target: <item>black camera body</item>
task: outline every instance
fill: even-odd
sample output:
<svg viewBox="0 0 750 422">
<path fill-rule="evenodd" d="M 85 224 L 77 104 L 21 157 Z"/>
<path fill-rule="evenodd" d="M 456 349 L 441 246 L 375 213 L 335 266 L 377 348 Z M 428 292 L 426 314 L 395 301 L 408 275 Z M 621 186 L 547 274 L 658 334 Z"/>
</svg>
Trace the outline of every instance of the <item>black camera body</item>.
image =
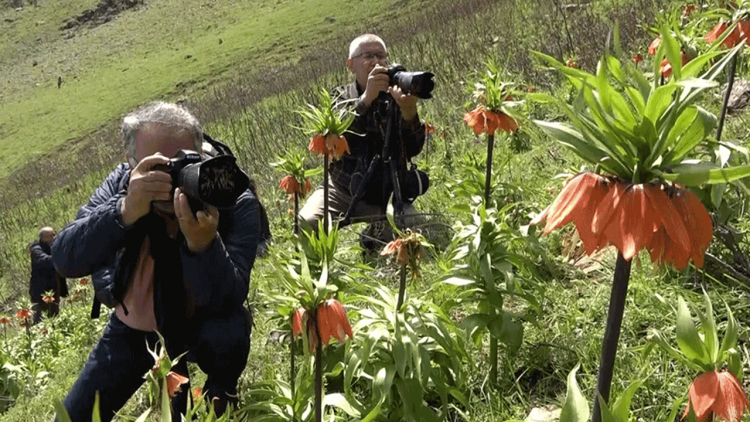
<svg viewBox="0 0 750 422">
<path fill-rule="evenodd" d="M 196 201 L 214 206 L 220 209 L 226 209 L 234 207 L 236 200 L 249 186 L 249 177 L 237 166 L 235 157 L 230 155 L 221 155 L 210 158 L 204 161 L 199 153 L 191 150 L 181 150 L 165 165 L 156 165 L 151 169 L 166 172 L 171 176 L 173 188 L 179 187 L 188 197 L 191 201 L 191 208 L 196 208 Z"/>
<path fill-rule="evenodd" d="M 412 95 L 419 98 L 426 99 L 432 98 L 431 92 L 434 88 L 433 73 L 424 71 L 408 72 L 403 65 L 393 64 L 388 68 L 387 73 L 389 77 L 389 86 L 398 86 L 404 94 Z"/>
</svg>

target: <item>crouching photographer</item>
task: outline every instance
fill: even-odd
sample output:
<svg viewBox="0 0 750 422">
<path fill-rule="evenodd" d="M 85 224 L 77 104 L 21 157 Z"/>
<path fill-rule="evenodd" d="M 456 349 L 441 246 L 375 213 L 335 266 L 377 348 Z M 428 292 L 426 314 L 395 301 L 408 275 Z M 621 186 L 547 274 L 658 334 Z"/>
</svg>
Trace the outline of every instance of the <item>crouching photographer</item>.
<svg viewBox="0 0 750 422">
<path fill-rule="evenodd" d="M 246 299 L 260 231 L 260 209 L 258 200 L 247 188 L 250 180 L 236 165 L 231 154 L 205 159 L 204 135 L 198 120 L 185 109 L 175 104 L 155 102 L 126 116 L 121 125 L 127 163 L 118 166 L 79 211 L 75 220 L 60 232 L 53 245 L 53 262 L 59 272 L 68 278 L 92 274 L 98 298 L 114 308 L 103 334 L 63 403 L 73 421 L 90 421 L 95 398 L 99 393 L 101 421 L 109 421 L 144 382 L 144 376 L 155 364 L 146 347 L 153 349 L 158 339 L 157 331 L 164 337 L 167 351 L 171 358 L 187 353 L 172 370 L 188 377 L 187 361 L 195 362 L 208 377 L 203 389 L 219 413 L 223 413 L 227 404 L 237 402 L 237 382 L 246 365 L 250 344 L 251 316 L 243 304 Z M 186 410 L 189 383 L 172 400 L 172 419 L 177 422 Z"/>
<path fill-rule="evenodd" d="M 346 65 L 356 80 L 351 84 L 334 90 L 337 100 L 353 108 L 356 118 L 345 135 L 350 152 L 330 164 L 330 180 L 328 190 L 328 201 L 332 219 L 340 218 L 340 226 L 358 222 L 372 223 L 361 238 L 363 246 L 370 250 L 379 250 L 384 242 L 390 241 L 393 236 L 385 216 L 388 201 L 392 196 L 398 223 L 408 226 L 413 224 L 416 211 L 412 204 L 417 197 L 425 192 L 429 182 L 426 174 L 408 163 L 421 152 L 425 142 L 425 127 L 418 117 L 417 98 L 429 98 L 433 87 L 432 74 L 428 72 L 406 72 L 403 66 L 388 66 L 386 45 L 381 38 L 372 34 L 364 34 L 351 41 Z M 309 228 L 315 229 L 323 216 L 324 190 L 322 184 L 311 196 L 300 212 L 300 216 Z"/>
</svg>

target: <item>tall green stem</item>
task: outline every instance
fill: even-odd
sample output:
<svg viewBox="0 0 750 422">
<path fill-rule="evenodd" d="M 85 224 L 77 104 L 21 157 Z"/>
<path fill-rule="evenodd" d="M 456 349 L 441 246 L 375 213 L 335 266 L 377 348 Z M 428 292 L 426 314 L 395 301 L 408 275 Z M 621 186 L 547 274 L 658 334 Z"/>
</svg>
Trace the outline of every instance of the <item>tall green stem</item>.
<svg viewBox="0 0 750 422">
<path fill-rule="evenodd" d="M 492 165 L 492 159 L 494 144 L 494 134 L 488 135 L 487 158 L 486 170 L 485 187 L 484 197 L 485 203 L 485 208 L 489 208 L 490 189 L 491 185 Z"/>
<path fill-rule="evenodd" d="M 594 399 L 592 422 L 601 422 L 601 413 L 598 395 L 602 396 L 603 402 L 608 403 L 615 359 L 624 311 L 631 267 L 631 262 L 625 260 L 621 253 L 618 253 L 613 282 L 606 325 L 603 342 L 602 353 L 597 383 L 597 395 Z"/>
<path fill-rule="evenodd" d="M 294 234 L 295 236 L 299 234 L 299 196 L 296 190 L 293 194 L 294 200 Z"/>
<path fill-rule="evenodd" d="M 323 384 L 322 375 L 323 365 L 322 361 L 323 359 L 322 344 L 319 327 L 317 321 L 317 313 L 314 317 L 315 323 L 315 332 L 318 340 L 316 348 L 315 367 L 315 422 L 322 422 L 323 410 L 322 406 L 323 392 Z"/>
<path fill-rule="evenodd" d="M 406 265 L 402 263 L 400 270 L 400 279 L 399 290 L 397 300 L 396 312 L 400 311 L 404 301 L 406 284 Z"/>
<path fill-rule="evenodd" d="M 323 166 L 324 177 L 324 232 L 327 236 L 329 231 L 329 196 L 328 198 L 329 190 L 329 174 L 328 170 L 329 156 L 328 152 L 325 152 L 324 157 L 324 168 Z"/>
<path fill-rule="evenodd" d="M 737 55 L 734 55 L 731 59 L 730 66 L 728 70 L 728 79 L 726 91 L 724 97 L 719 121 L 717 127 L 717 132 L 716 137 L 717 141 L 720 141 L 728 105 L 729 100 L 732 90 L 734 82 L 736 65 L 737 59 Z"/>
<path fill-rule="evenodd" d="M 490 349 L 489 353 L 490 369 L 490 382 L 492 386 L 497 386 L 498 380 L 498 341 L 496 337 L 490 334 Z M 494 308 L 491 311 L 491 319 L 494 319 L 497 314 Z"/>
</svg>

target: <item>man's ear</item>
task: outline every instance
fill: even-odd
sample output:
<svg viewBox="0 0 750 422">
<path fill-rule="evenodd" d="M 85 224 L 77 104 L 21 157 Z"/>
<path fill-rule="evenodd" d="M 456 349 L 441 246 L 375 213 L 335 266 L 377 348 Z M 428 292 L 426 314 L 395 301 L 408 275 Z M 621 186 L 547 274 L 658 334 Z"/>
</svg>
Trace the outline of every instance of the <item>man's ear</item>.
<svg viewBox="0 0 750 422">
<path fill-rule="evenodd" d="M 138 162 L 128 153 L 126 153 L 126 159 L 129 165 L 131 170 L 132 170 L 137 166 Z"/>
<path fill-rule="evenodd" d="M 347 68 L 348 68 L 351 73 L 355 73 L 355 70 L 353 66 L 353 60 L 350 58 L 349 57 L 346 61 Z"/>
</svg>

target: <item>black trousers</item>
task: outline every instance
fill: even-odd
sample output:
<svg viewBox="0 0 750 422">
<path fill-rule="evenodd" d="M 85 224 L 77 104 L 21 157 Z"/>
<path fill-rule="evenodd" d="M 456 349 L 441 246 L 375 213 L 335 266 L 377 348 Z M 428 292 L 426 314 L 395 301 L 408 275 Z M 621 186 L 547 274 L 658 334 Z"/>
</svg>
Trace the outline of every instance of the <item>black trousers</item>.
<svg viewBox="0 0 750 422">
<path fill-rule="evenodd" d="M 154 358 L 148 353 L 147 346 L 152 350 L 158 341 L 158 334 L 133 329 L 125 325 L 113 311 L 101 338 L 90 355 L 79 377 L 64 400 L 64 406 L 74 422 L 88 422 L 92 420 L 92 411 L 97 391 L 102 422 L 110 422 L 114 415 L 143 384 L 145 375 L 154 365 Z M 219 399 L 215 406 L 222 413 L 228 401 L 236 401 L 238 380 L 246 365 L 250 347 L 250 327 L 244 314 L 238 313 L 228 318 L 207 320 L 195 329 L 197 336 L 187 355 L 172 370 L 188 377 L 187 361 L 195 362 L 208 376 L 202 394 Z M 188 383 L 172 401 L 172 421 L 180 422 L 180 414 L 185 414 L 190 387 Z"/>
</svg>

